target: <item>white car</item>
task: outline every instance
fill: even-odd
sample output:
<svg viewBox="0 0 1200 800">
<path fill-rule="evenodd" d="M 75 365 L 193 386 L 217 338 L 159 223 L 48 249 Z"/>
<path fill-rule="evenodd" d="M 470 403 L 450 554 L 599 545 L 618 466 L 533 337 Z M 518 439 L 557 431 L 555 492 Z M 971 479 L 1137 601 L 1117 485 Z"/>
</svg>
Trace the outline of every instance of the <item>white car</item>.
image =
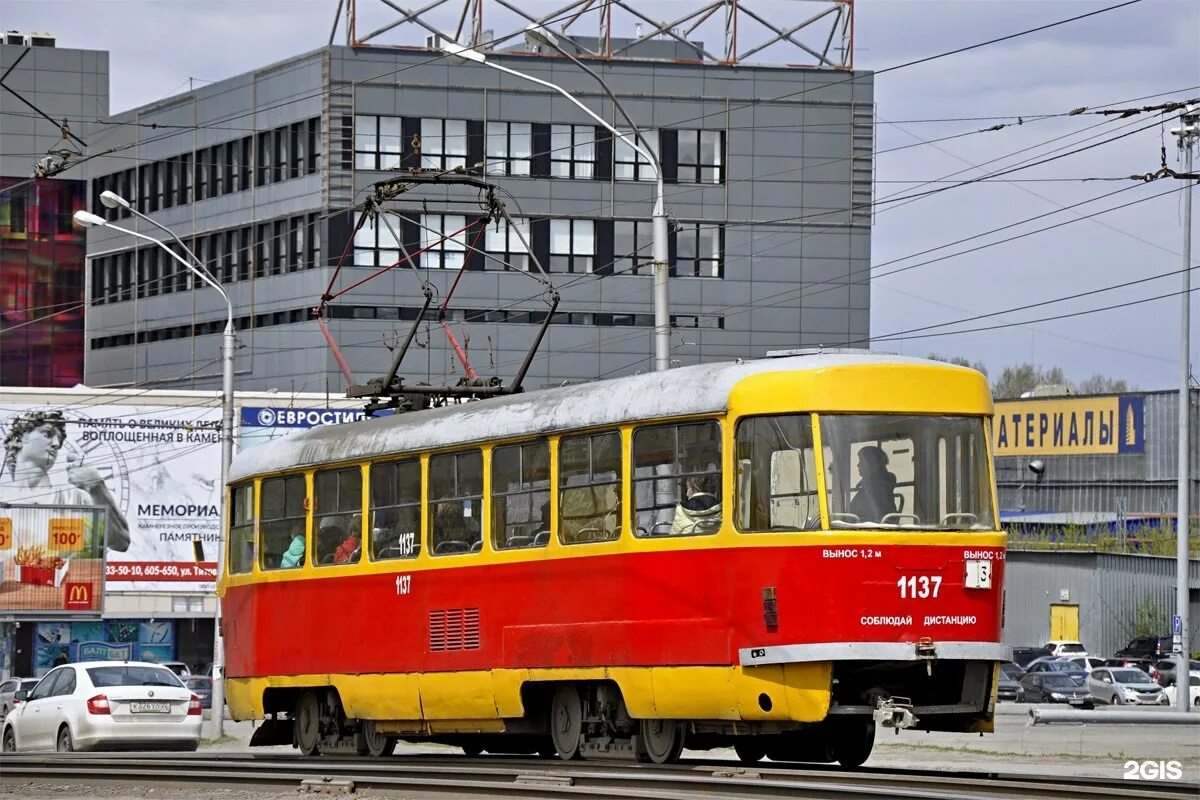
<svg viewBox="0 0 1200 800">
<path fill-rule="evenodd" d="M 1200 671 L 1194 670 L 1190 672 L 1189 684 L 1190 703 L 1195 707 L 1200 707 Z M 1171 706 L 1175 705 L 1177 697 L 1177 686 L 1173 685 L 1165 688 L 1164 693 L 1168 699 Z"/>
<path fill-rule="evenodd" d="M 1085 657 L 1089 655 L 1085 648 L 1079 641 L 1073 640 L 1052 640 L 1046 643 L 1046 649 L 1049 655 L 1055 657 Z"/>
<path fill-rule="evenodd" d="M 60 666 L 46 674 L 4 721 L 0 747 L 5 751 L 52 749 L 61 752 L 98 749 L 150 749 L 195 750 L 199 742 L 202 720 L 201 700 L 183 685 L 179 678 L 166 667 L 142 662 L 85 662 Z"/>
<path fill-rule="evenodd" d="M 11 710 L 21 702 L 15 698 L 16 693 L 23 689 L 30 692 L 39 680 L 35 678 L 12 678 L 0 683 L 0 722 L 4 719 Z"/>
<path fill-rule="evenodd" d="M 1097 701 L 1114 705 L 1123 704 L 1167 705 L 1168 697 L 1157 683 L 1147 674 L 1140 669 L 1125 667 L 1107 667 L 1094 670 L 1090 674 L 1087 683 L 1088 689 Z"/>
<path fill-rule="evenodd" d="M 1072 656 L 1064 659 L 1079 666 L 1082 670 L 1090 672 L 1095 669 L 1100 668 L 1105 666 L 1106 660 L 1098 657 L 1086 656 Z"/>
</svg>

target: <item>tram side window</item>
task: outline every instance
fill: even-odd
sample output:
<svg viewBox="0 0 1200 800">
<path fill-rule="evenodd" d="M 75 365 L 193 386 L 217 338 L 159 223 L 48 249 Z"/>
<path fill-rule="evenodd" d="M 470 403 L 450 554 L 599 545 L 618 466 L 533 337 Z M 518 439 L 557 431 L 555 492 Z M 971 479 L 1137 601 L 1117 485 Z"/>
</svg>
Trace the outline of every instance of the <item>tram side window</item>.
<svg viewBox="0 0 1200 800">
<path fill-rule="evenodd" d="M 433 555 L 440 555 L 480 551 L 482 547 L 482 452 L 477 450 L 467 452 L 432 456 L 429 461 L 429 484 L 430 544 Z"/>
<path fill-rule="evenodd" d="M 420 460 L 415 458 L 402 461 L 373 464 L 371 468 L 371 560 L 385 560 L 416 557 L 420 549 L 421 477 Z"/>
<path fill-rule="evenodd" d="M 550 535 L 550 486 L 549 443 L 542 441 L 494 448 L 492 452 L 492 542 L 496 549 L 524 548 L 547 546 Z"/>
<path fill-rule="evenodd" d="M 716 420 L 703 422 L 638 428 L 633 435 L 632 460 L 638 536 L 698 535 L 715 533 L 720 528 L 722 519 L 720 427 Z"/>
<path fill-rule="evenodd" d="M 254 559 L 253 494 L 253 483 L 234 487 L 231 493 L 230 530 L 229 534 L 230 548 L 228 558 L 230 574 L 244 574 L 252 571 Z"/>
<path fill-rule="evenodd" d="M 750 418 L 739 422 L 736 434 L 737 527 L 743 531 L 816 530 L 821 527 L 814 447 L 812 436 L 811 419 L 807 414 Z"/>
<path fill-rule="evenodd" d="M 318 471 L 314 477 L 314 498 L 315 564 L 320 565 L 354 564 L 360 560 L 362 540 L 362 476 L 359 467 L 333 471 Z"/>
<path fill-rule="evenodd" d="M 259 545 L 260 569 L 267 570 L 298 568 L 304 566 L 306 555 L 306 489 L 304 476 L 291 476 L 263 480 L 260 510 L 261 522 L 260 526 L 261 538 Z"/>
<path fill-rule="evenodd" d="M 562 438 L 559 448 L 559 535 L 561 543 L 570 544 L 614 540 L 620 536 L 621 512 L 622 451 L 620 435 L 616 432 Z"/>
</svg>

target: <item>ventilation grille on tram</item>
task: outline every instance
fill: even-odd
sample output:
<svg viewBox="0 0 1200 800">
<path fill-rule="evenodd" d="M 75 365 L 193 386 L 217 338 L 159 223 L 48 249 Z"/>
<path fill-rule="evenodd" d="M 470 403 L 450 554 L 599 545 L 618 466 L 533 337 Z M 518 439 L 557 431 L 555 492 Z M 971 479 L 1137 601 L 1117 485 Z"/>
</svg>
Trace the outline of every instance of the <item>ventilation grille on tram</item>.
<svg viewBox="0 0 1200 800">
<path fill-rule="evenodd" d="M 479 608 L 456 609 L 435 610 L 429 611 L 429 648 L 431 652 L 440 652 L 466 650 L 478 650 L 480 646 Z"/>
</svg>

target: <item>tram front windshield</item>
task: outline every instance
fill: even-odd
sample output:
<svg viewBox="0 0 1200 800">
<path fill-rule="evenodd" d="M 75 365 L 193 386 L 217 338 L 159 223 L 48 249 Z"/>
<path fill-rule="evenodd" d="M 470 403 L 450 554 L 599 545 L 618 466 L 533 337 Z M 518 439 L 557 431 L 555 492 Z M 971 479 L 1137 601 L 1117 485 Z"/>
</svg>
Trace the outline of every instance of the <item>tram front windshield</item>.
<svg viewBox="0 0 1200 800">
<path fill-rule="evenodd" d="M 911 415 L 819 415 L 830 526 L 836 528 L 894 528 L 936 530 L 995 530 L 984 421 L 978 417 Z"/>
</svg>

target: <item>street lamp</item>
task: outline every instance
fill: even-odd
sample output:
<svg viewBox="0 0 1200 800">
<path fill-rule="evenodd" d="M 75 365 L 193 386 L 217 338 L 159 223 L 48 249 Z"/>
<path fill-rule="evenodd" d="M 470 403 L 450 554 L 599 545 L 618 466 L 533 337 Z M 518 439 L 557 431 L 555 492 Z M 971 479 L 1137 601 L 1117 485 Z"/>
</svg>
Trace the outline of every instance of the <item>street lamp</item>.
<svg viewBox="0 0 1200 800">
<path fill-rule="evenodd" d="M 153 237 L 112 224 L 100 216 L 81 210 L 74 213 L 74 221 L 82 227 L 106 227 L 155 244 L 220 294 L 227 307 L 227 322 L 223 335 L 222 444 L 221 490 L 223 495 L 228 483 L 232 452 L 234 408 L 233 380 L 234 368 L 234 335 L 232 303 L 223 287 L 204 270 L 183 258 L 163 242 Z M 221 598 L 217 593 L 214 626 L 213 684 L 212 708 L 216 739 L 223 734 L 224 688 L 222 677 L 224 651 L 221 627 Z M 227 504 L 222 501 L 222 531 L 217 553 L 217 580 L 221 575 L 224 553 L 223 531 L 228 512 Z M 128 202 L 110 192 L 104 192 L 111 196 L 110 201 L 102 200 L 107 207 L 123 206 L 133 211 Z M 157 227 L 167 231 L 178 241 L 174 233 L 155 222 Z M 146 217 L 134 211 L 141 219 Z"/>
<path fill-rule="evenodd" d="M 648 146 L 641 145 L 614 127 L 563 88 L 550 82 L 488 60 L 483 53 L 453 41 L 437 37 L 438 49 L 449 55 L 489 67 L 556 91 L 648 161 L 655 172 L 656 192 L 652 215 L 655 337 L 655 370 L 662 371 L 670 368 L 670 332 L 668 278 L 669 274 L 668 229 L 664 198 L 663 172 L 657 154 Z M 645 138 L 626 112 L 604 80 L 559 46 L 555 37 L 539 25 L 531 25 L 526 28 L 526 37 L 531 43 L 549 46 L 566 56 L 590 75 L 600 84 L 640 140 L 645 144 Z"/>
</svg>

